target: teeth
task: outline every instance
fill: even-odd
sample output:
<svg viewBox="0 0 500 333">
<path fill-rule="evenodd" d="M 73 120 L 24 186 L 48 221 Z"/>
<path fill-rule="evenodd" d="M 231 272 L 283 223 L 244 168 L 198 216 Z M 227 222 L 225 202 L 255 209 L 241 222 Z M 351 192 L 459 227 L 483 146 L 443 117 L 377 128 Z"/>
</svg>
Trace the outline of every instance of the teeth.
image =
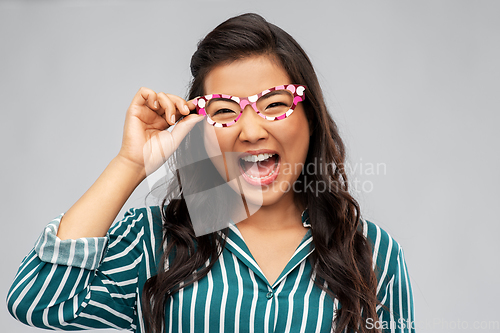
<svg viewBox="0 0 500 333">
<path fill-rule="evenodd" d="M 262 179 L 267 178 L 274 174 L 275 170 L 274 172 L 274 168 L 269 174 L 262 177 L 255 177 L 251 175 L 249 175 L 247 174 L 248 177 L 254 179 Z"/>
<path fill-rule="evenodd" d="M 276 154 L 263 153 L 265 154 L 251 155 L 247 155 L 241 158 L 243 160 L 249 162 L 258 162 L 263 161 Z"/>
</svg>

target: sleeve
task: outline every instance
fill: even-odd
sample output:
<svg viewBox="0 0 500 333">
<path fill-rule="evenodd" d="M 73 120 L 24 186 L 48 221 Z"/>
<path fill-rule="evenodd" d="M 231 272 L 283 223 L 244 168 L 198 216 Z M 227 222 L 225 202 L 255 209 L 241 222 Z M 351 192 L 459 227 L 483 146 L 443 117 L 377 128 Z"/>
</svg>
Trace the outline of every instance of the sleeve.
<svg viewBox="0 0 500 333">
<path fill-rule="evenodd" d="M 373 263 L 373 268 L 377 278 L 377 298 L 379 302 L 376 309 L 378 318 L 368 318 L 366 321 L 366 326 L 369 330 L 375 328 L 385 333 L 415 333 L 414 318 L 413 297 L 411 285 L 402 247 L 384 230 L 374 223 L 362 219 L 362 226 L 363 234 L 372 245 Z"/>
<path fill-rule="evenodd" d="M 379 317 L 379 327 L 383 329 L 383 332 L 398 333 L 415 333 L 415 325 L 413 301 L 413 295 L 409 276 L 404 256 L 403 250 L 398 244 L 397 256 L 392 264 L 394 265 L 391 274 L 388 275 L 378 293 L 378 298 L 381 303 L 377 306 L 377 313 Z"/>
<path fill-rule="evenodd" d="M 135 331 L 137 320 L 138 271 L 143 259 L 143 244 L 144 228 L 148 225 L 148 217 L 144 210 L 132 209 L 126 213 L 123 219 L 112 226 L 106 237 L 84 238 L 73 240 L 60 240 L 56 235 L 62 215 L 49 223 L 36 243 L 34 248 L 23 260 L 7 296 L 7 305 L 10 312 L 16 319 L 28 325 L 52 330 L 75 330 L 105 328 L 125 329 Z"/>
</svg>

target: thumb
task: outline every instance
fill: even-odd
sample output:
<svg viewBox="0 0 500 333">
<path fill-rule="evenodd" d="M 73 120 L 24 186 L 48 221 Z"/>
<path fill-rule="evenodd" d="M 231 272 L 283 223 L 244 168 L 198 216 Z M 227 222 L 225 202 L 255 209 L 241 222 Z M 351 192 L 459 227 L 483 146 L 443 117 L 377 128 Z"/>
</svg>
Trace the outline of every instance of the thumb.
<svg viewBox="0 0 500 333">
<path fill-rule="evenodd" d="M 203 116 L 193 115 L 189 115 L 178 122 L 171 131 L 164 130 L 153 136 L 146 142 L 143 148 L 144 163 L 146 175 L 149 175 L 157 170 L 158 167 L 162 164 L 172 155 L 189 131 L 200 121 L 204 118 Z"/>
<path fill-rule="evenodd" d="M 177 149 L 180 143 L 194 126 L 204 118 L 204 116 L 193 114 L 191 114 L 178 121 L 172 130 L 171 133 L 174 145 L 173 150 Z"/>
</svg>

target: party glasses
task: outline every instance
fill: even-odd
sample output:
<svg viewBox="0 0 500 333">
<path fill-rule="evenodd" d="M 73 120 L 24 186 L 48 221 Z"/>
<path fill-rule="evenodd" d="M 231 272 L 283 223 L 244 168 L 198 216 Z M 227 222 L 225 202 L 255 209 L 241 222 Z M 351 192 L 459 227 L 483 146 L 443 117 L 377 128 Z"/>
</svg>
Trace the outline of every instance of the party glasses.
<svg viewBox="0 0 500 333">
<path fill-rule="evenodd" d="M 216 127 L 227 127 L 236 123 L 240 118 L 245 107 L 249 104 L 258 115 L 265 119 L 272 121 L 284 119 L 292 114 L 297 104 L 305 99 L 305 85 L 290 84 L 275 87 L 265 90 L 258 94 L 247 97 L 239 97 L 222 94 L 214 94 L 197 97 L 192 101 L 196 106 L 196 112 L 200 115 L 206 116 L 208 123 Z"/>
</svg>

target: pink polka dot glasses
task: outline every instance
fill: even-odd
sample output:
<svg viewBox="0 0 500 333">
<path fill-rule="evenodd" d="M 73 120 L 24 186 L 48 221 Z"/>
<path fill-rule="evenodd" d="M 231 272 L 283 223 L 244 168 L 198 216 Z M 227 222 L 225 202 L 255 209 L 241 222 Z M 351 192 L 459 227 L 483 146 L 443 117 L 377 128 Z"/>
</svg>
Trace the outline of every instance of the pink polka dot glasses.
<svg viewBox="0 0 500 333">
<path fill-rule="evenodd" d="M 208 123 L 216 127 L 227 127 L 236 123 L 240 118 L 245 107 L 249 104 L 259 116 L 265 119 L 272 121 L 285 119 L 292 114 L 297 104 L 305 99 L 305 85 L 290 84 L 275 87 L 265 90 L 258 94 L 247 97 L 239 97 L 222 94 L 214 94 L 201 96 L 193 100 L 198 114 L 206 116 Z"/>
</svg>

